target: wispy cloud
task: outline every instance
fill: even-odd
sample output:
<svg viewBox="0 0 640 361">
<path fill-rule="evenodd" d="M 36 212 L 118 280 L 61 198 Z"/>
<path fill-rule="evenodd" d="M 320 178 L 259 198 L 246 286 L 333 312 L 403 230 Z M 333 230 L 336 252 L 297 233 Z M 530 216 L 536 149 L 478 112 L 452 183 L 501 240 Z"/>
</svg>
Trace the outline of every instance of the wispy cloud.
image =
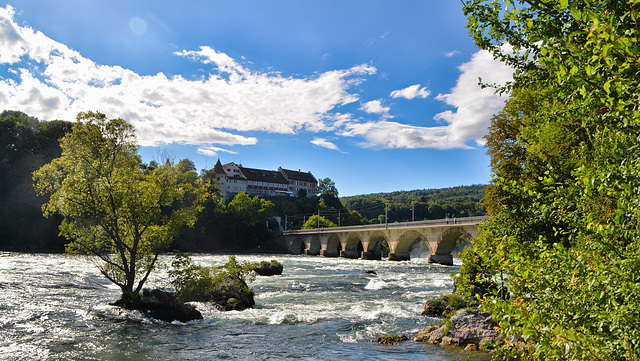
<svg viewBox="0 0 640 361">
<path fill-rule="evenodd" d="M 335 144 L 331 142 L 324 138 L 320 138 L 316 137 L 310 142 L 313 144 L 320 147 L 328 148 L 328 149 L 340 151 L 339 147 Z"/>
<path fill-rule="evenodd" d="M 226 149 L 213 146 L 204 146 L 206 147 L 201 147 L 197 149 L 197 153 L 208 156 L 217 157 L 221 152 L 231 154 L 238 154 L 238 152 Z"/>
<path fill-rule="evenodd" d="M 395 90 L 391 92 L 390 96 L 393 98 L 405 98 L 410 100 L 416 98 L 416 97 L 421 98 L 426 98 L 430 95 L 430 91 L 423 87 L 421 89 L 420 84 L 416 84 L 400 90 Z"/>
<path fill-rule="evenodd" d="M 366 41 L 366 45 L 368 46 L 372 46 L 377 42 L 381 40 L 382 40 L 388 36 L 390 32 L 386 32 L 381 35 L 370 38 Z"/>
<path fill-rule="evenodd" d="M 366 113 L 375 114 L 384 114 L 389 112 L 390 108 L 388 107 L 383 106 L 381 100 L 375 100 L 363 103 L 359 109 L 366 112 Z"/>
<path fill-rule="evenodd" d="M 445 52 L 444 55 L 446 57 L 452 57 L 459 54 L 460 52 L 457 50 L 452 50 L 454 51 Z"/>
</svg>

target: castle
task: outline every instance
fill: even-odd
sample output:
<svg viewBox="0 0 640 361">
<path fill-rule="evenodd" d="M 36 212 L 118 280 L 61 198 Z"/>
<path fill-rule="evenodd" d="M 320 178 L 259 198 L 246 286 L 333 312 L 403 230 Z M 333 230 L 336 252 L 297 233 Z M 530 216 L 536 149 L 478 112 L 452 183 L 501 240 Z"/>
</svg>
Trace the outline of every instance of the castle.
<svg viewBox="0 0 640 361">
<path fill-rule="evenodd" d="M 309 197 L 313 197 L 317 195 L 318 180 L 309 172 L 303 172 L 284 169 L 281 167 L 276 171 L 247 168 L 233 162 L 222 165 L 219 158 L 214 168 L 215 177 L 219 184 L 221 192 L 226 202 L 237 194 L 243 192 L 250 196 L 298 196 L 302 193 Z"/>
</svg>

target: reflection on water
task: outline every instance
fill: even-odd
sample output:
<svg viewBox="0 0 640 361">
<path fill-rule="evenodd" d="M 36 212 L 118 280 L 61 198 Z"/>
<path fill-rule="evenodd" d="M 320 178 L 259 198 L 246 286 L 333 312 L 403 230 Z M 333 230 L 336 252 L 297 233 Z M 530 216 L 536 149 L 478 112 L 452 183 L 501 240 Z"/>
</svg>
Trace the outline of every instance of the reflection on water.
<svg viewBox="0 0 640 361">
<path fill-rule="evenodd" d="M 256 292 L 256 307 L 243 311 L 221 312 L 205 303 L 196 304 L 205 319 L 184 324 L 177 322 L 171 324 L 143 318 L 139 313 L 123 310 L 107 305 L 119 297 L 120 291 L 101 276 L 88 258 L 57 255 L 36 255 L 5 253 L 0 255 L 0 359 L 30 360 L 208 360 L 212 359 L 253 360 L 301 359 L 310 360 L 460 360 L 470 356 L 463 352 L 415 342 L 406 342 L 396 346 L 382 346 L 370 341 L 384 334 L 398 334 L 415 335 L 420 328 L 439 320 L 420 316 L 425 300 L 452 289 L 450 274 L 459 268 L 427 264 L 423 258 L 407 262 L 370 261 L 286 255 L 266 256 L 238 256 L 239 260 L 257 261 L 274 258 L 285 264 L 282 276 L 259 277 L 250 285 Z M 208 265 L 221 265 L 227 261 L 227 255 L 198 255 L 193 257 L 195 262 Z M 160 269 L 149 283 L 148 287 L 165 287 L 166 269 Z M 170 257 L 162 259 L 168 265 Z M 368 274 L 369 269 L 378 274 Z"/>
</svg>

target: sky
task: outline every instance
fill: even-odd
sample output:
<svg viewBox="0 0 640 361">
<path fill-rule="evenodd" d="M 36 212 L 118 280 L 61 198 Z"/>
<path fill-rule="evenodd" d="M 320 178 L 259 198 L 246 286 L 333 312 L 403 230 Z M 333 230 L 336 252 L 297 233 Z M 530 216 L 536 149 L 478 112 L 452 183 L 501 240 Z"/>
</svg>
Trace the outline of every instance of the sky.
<svg viewBox="0 0 640 361">
<path fill-rule="evenodd" d="M 316 178 L 331 178 L 342 196 L 406 190 L 427 189 L 489 183 L 491 171 L 483 140 L 492 116 L 500 110 L 507 98 L 477 84 L 480 77 L 486 83 L 504 83 L 512 79 L 512 70 L 494 60 L 490 54 L 477 48 L 468 34 L 461 2 L 434 0 L 331 0 L 315 1 L 283 0 L 135 1 L 59 0 L 0 1 L 0 110 L 19 110 L 43 120 L 74 120 L 80 111 L 101 111 L 111 118 L 121 118 L 134 125 L 143 161 L 190 158 L 198 169 L 212 169 L 218 159 L 252 168 L 276 170 L 280 167 L 311 172 Z"/>
</svg>

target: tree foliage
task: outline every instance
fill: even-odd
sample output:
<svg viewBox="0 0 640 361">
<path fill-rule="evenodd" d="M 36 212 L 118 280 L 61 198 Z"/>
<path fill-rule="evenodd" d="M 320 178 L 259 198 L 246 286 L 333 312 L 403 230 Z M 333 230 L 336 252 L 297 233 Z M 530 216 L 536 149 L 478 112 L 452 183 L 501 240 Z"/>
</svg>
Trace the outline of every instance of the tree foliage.
<svg viewBox="0 0 640 361">
<path fill-rule="evenodd" d="M 65 240 L 57 235 L 57 228 L 61 218 L 55 217 L 43 219 L 41 208 L 45 200 L 37 195 L 32 185 L 31 173 L 61 154 L 58 139 L 71 130 L 72 123 L 61 121 L 42 122 L 20 111 L 3 111 L 0 115 L 0 249 L 26 251 L 63 251 Z"/>
<path fill-rule="evenodd" d="M 330 195 L 336 198 L 338 198 L 339 194 L 335 184 L 330 178 L 323 178 L 318 181 L 318 192 L 322 195 L 326 195 L 324 194 Z"/>
<path fill-rule="evenodd" d="M 531 359 L 609 359 L 614 360 L 635 359 L 640 356 L 640 215 L 640 94 L 639 1 L 587 0 L 497 1 L 464 1 L 470 32 L 477 44 L 516 69 L 514 82 L 500 90 L 513 92 L 504 110 L 494 116 L 487 141 L 495 176 L 487 192 L 486 203 L 492 217 L 474 243 L 476 251 L 467 253 L 483 272 L 505 282 L 511 295 L 510 299 L 485 299 L 484 306 L 493 312 L 503 332 L 525 342 L 499 348 L 496 354 Z M 461 275 L 472 284 L 474 278 Z"/>
<path fill-rule="evenodd" d="M 314 215 L 307 220 L 302 229 L 330 228 L 333 227 L 337 227 L 337 225 L 331 221 L 322 216 Z"/>
<path fill-rule="evenodd" d="M 121 288 L 124 294 L 138 294 L 153 269 L 159 254 L 167 249 L 172 239 L 183 225 L 193 225 L 205 195 L 204 188 L 199 180 L 185 183 L 179 181 L 181 173 L 178 168 L 168 163 L 144 174 L 137 148 L 133 127 L 121 119 L 108 120 L 104 114 L 90 112 L 79 114 L 72 131 L 61 139 L 62 155 L 44 166 L 33 174 L 37 190 L 43 194 L 50 194 L 49 202 L 43 206 L 45 215 L 61 214 L 64 218 L 60 226 L 60 233 L 68 239 L 67 251 L 84 253 L 96 256 L 101 260 L 100 270 L 103 275 Z"/>
</svg>

